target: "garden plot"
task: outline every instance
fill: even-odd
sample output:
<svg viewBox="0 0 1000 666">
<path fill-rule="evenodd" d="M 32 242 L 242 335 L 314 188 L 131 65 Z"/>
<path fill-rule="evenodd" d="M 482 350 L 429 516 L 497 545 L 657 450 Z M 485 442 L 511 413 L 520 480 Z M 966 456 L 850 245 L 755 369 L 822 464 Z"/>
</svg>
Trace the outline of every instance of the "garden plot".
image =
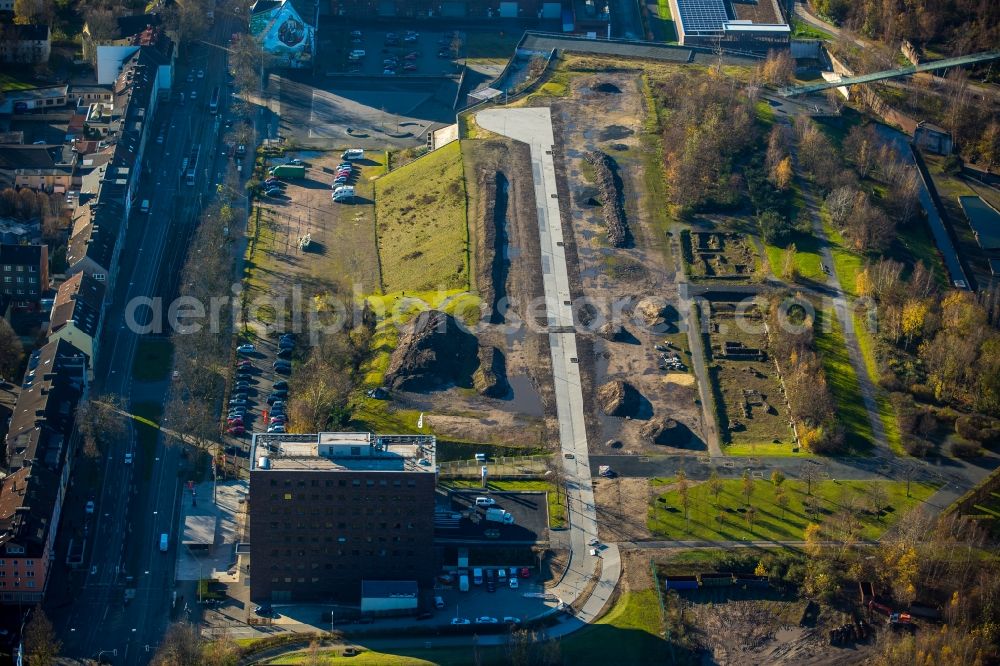
<svg viewBox="0 0 1000 666">
<path fill-rule="evenodd" d="M 750 241 L 742 234 L 733 232 L 699 231 L 686 232 L 683 239 L 685 256 L 690 269 L 691 278 L 741 279 L 750 277 L 756 269 L 759 259 Z"/>
<path fill-rule="evenodd" d="M 763 316 L 757 304 L 744 305 L 726 302 L 711 302 L 709 324 L 706 344 L 712 364 L 709 369 L 716 397 L 719 422 L 724 444 L 739 448 L 728 453 L 758 452 L 757 447 L 764 446 L 773 449 L 776 444 L 788 453 L 796 446 L 789 418 L 789 411 L 775 364 L 768 352 L 768 343 Z"/>
</svg>

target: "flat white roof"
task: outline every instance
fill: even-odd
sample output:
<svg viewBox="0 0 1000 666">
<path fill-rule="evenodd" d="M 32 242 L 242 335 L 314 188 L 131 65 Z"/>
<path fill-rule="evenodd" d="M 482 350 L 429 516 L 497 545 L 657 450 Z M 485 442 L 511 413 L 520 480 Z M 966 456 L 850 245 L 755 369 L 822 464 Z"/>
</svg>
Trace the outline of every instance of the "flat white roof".
<svg viewBox="0 0 1000 666">
<path fill-rule="evenodd" d="M 741 22 L 730 21 L 723 24 L 722 29 L 728 32 L 762 32 L 785 33 L 791 33 L 790 27 L 786 24 L 754 24 L 750 22 L 745 23 Z"/>
</svg>

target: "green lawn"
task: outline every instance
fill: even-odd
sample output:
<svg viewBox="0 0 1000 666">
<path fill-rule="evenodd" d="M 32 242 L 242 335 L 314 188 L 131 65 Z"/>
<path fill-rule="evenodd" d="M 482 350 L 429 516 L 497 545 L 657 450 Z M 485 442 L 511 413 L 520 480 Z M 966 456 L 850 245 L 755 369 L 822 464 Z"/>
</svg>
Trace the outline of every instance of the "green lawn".
<svg viewBox="0 0 1000 666">
<path fill-rule="evenodd" d="M 133 361 L 133 377 L 138 381 L 160 381 L 166 379 L 171 368 L 173 349 L 171 342 L 167 338 L 143 337 L 139 342 Z"/>
<path fill-rule="evenodd" d="M 565 498 L 557 492 L 556 486 L 551 482 L 539 480 L 496 480 L 487 482 L 489 490 L 518 492 L 525 491 L 540 491 L 546 493 L 549 519 L 549 527 L 559 529 L 566 527 L 566 508 L 563 502 Z M 478 480 L 442 480 L 442 486 L 457 489 L 479 489 L 482 485 Z"/>
<path fill-rule="evenodd" d="M 874 347 L 874 340 L 858 314 L 856 312 L 853 317 L 853 324 L 855 333 L 864 361 L 869 376 L 876 385 L 876 403 L 890 449 L 897 455 L 907 455 L 903 446 L 896 413 L 887 392 L 877 386 L 879 374 Z"/>
<path fill-rule="evenodd" d="M 650 13 L 648 16 L 649 27 L 653 35 L 653 39 L 669 43 L 677 43 L 677 37 L 676 26 L 674 22 L 668 0 L 658 0 L 656 13 Z"/>
<path fill-rule="evenodd" d="M 657 5 L 658 15 L 660 19 L 668 20 L 672 20 L 672 16 L 670 7 L 669 0 L 657 0 Z"/>
<path fill-rule="evenodd" d="M 563 664 L 668 664 L 668 643 L 660 636 L 663 629 L 658 596 L 655 590 L 625 591 L 607 614 L 595 623 L 560 640 Z"/>
<path fill-rule="evenodd" d="M 792 34 L 792 39 L 811 39 L 826 40 L 831 38 L 831 35 L 803 21 L 793 17 L 791 22 Z"/>
<path fill-rule="evenodd" d="M 719 541 L 742 540 L 802 540 L 805 526 L 811 522 L 822 524 L 840 509 L 854 503 L 862 509 L 860 520 L 860 539 L 875 539 L 904 515 L 932 495 L 937 488 L 929 484 L 911 483 L 911 497 L 906 497 L 906 482 L 859 480 L 826 480 L 813 483 L 811 501 L 806 493 L 806 482 L 787 479 L 783 485 L 789 503 L 784 513 L 776 501 L 775 486 L 768 480 L 755 480 L 751 501 L 756 513 L 752 532 L 745 518 L 746 505 L 742 479 L 724 480 L 717 506 L 707 483 L 692 485 L 689 490 L 689 520 L 685 519 L 678 492 L 674 490 L 655 497 L 649 510 L 648 526 L 654 535 L 673 539 L 693 539 Z M 871 489 L 878 486 L 884 491 L 887 498 L 880 521 L 870 509 Z M 809 515 L 805 503 L 815 501 L 817 513 Z"/>
<path fill-rule="evenodd" d="M 454 142 L 375 180 L 375 195 L 378 244 L 383 288 L 386 293 L 436 290 L 467 289 L 469 285 L 468 231 L 466 217 L 466 190 L 459 142 Z"/>
<path fill-rule="evenodd" d="M 35 88 L 36 84 L 7 72 L 0 72 L 0 92 L 10 92 Z M 26 74 L 31 70 L 27 68 L 21 71 L 22 74 Z"/>
<path fill-rule="evenodd" d="M 833 310 L 817 312 L 815 327 L 815 346 L 823 362 L 828 384 L 835 401 L 838 421 L 844 426 L 847 445 L 857 453 L 869 451 L 874 438 L 870 421 L 862 398 L 858 378 L 851 364 L 840 322 Z"/>
<path fill-rule="evenodd" d="M 843 291 L 851 297 L 857 297 L 857 276 L 864 267 L 865 259 L 863 255 L 848 248 L 841 233 L 831 225 L 825 212 L 821 212 L 824 228 L 829 241 L 834 264 L 833 269 Z"/>
<path fill-rule="evenodd" d="M 769 244 L 765 245 L 772 274 L 779 277 L 783 266 L 784 254 L 787 247 L 794 243 L 796 249 L 794 263 L 797 273 L 802 279 L 811 280 L 823 280 L 822 262 L 819 252 L 819 245 L 816 238 L 811 234 L 794 231 L 782 245 Z"/>
</svg>

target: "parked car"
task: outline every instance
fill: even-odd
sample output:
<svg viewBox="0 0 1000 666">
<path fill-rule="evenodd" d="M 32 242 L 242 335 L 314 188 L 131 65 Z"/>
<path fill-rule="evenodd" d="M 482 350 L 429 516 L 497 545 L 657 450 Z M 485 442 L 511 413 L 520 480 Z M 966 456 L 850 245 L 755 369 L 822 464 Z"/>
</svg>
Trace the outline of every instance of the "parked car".
<svg viewBox="0 0 1000 666">
<path fill-rule="evenodd" d="M 269 425 L 283 424 L 282 425 L 286 424 L 286 419 L 284 415 L 280 414 L 275 416 L 270 417 L 269 421 Z"/>
<path fill-rule="evenodd" d="M 94 514 L 95 510 L 95 503 L 93 500 L 89 500 L 85 506 L 85 513 L 89 515 Z"/>
<path fill-rule="evenodd" d="M 275 365 L 274 369 L 276 373 L 282 374 L 286 374 L 286 375 L 291 373 L 291 365 Z"/>
<path fill-rule="evenodd" d="M 280 424 L 276 424 L 268 427 L 267 430 L 268 433 L 281 434 L 285 433 L 284 425 Z"/>
<path fill-rule="evenodd" d="M 285 394 L 281 394 L 273 392 L 267 396 L 267 404 L 272 404 L 277 401 L 282 400 L 288 396 Z"/>
<path fill-rule="evenodd" d="M 245 427 L 242 425 L 234 425 L 227 428 L 227 434 L 232 435 L 242 435 L 246 433 Z"/>
<path fill-rule="evenodd" d="M 493 506 L 497 503 L 493 498 L 487 497 L 475 497 L 475 505 L 478 507 L 488 507 Z"/>
<path fill-rule="evenodd" d="M 229 400 L 229 406 L 243 406 L 247 405 L 247 399 L 244 397 L 234 397 Z"/>
<path fill-rule="evenodd" d="M 466 618 L 460 618 L 456 617 L 451 620 L 450 624 L 453 626 L 463 626 L 470 625 L 471 621 Z"/>
<path fill-rule="evenodd" d="M 124 463 L 127 464 L 132 464 L 133 460 L 133 453 L 127 451 L 124 455 Z"/>
<path fill-rule="evenodd" d="M 238 425 L 243 426 L 244 424 L 242 417 L 232 417 L 227 419 L 227 426 L 234 426 Z"/>
<path fill-rule="evenodd" d="M 519 581 L 516 577 L 513 577 L 509 578 L 509 585 L 510 589 L 518 589 L 519 585 Z"/>
<path fill-rule="evenodd" d="M 256 352 L 256 349 L 255 345 L 248 343 L 241 345 L 237 347 L 237 353 L 242 354 L 251 354 Z"/>
<path fill-rule="evenodd" d="M 286 390 L 287 392 L 288 386 L 288 382 L 284 380 L 281 380 L 274 382 L 273 387 L 274 391 Z"/>
<path fill-rule="evenodd" d="M 527 567 L 523 567 L 520 569 L 519 576 L 522 578 L 529 578 L 531 574 L 529 568 Z"/>
<path fill-rule="evenodd" d="M 239 369 L 250 368 L 254 368 L 253 362 L 249 359 L 241 359 L 236 362 L 236 367 Z M 245 345 L 252 348 L 254 345 Z"/>
<path fill-rule="evenodd" d="M 493 625 L 498 624 L 498 620 L 495 618 L 487 616 L 483 616 L 476 618 L 475 623 L 483 625 Z"/>
<path fill-rule="evenodd" d="M 290 369 L 291 362 L 283 359 L 279 359 L 274 361 L 272 365 L 273 369 L 277 370 L 280 367 L 286 367 Z"/>
<path fill-rule="evenodd" d="M 416 64 L 412 63 L 408 63 L 403 67 L 403 71 L 414 72 L 412 71 L 417 71 L 418 68 Z"/>
</svg>

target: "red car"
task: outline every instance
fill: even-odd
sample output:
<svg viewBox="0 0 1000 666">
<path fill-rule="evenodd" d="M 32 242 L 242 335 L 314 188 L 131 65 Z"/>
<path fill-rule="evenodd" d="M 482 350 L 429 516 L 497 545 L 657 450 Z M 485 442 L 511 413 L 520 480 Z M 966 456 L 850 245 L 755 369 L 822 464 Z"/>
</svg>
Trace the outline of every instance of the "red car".
<svg viewBox="0 0 1000 666">
<path fill-rule="evenodd" d="M 270 417 L 269 424 L 273 425 L 278 424 L 285 424 L 286 420 L 284 416 L 280 415 Z"/>
<path fill-rule="evenodd" d="M 237 362 L 236 367 L 239 368 L 254 368 L 252 361 L 248 359 L 242 359 Z"/>
<path fill-rule="evenodd" d="M 233 425 L 227 429 L 227 434 L 234 435 L 243 435 L 246 431 L 243 425 Z"/>
<path fill-rule="evenodd" d="M 231 427 L 234 426 L 244 426 L 244 422 L 243 422 L 242 418 L 237 418 L 235 417 L 227 419 L 227 426 Z"/>
<path fill-rule="evenodd" d="M 522 578 L 529 578 L 531 574 L 530 573 L 530 569 L 526 567 L 522 567 L 519 572 L 519 576 Z"/>
</svg>

